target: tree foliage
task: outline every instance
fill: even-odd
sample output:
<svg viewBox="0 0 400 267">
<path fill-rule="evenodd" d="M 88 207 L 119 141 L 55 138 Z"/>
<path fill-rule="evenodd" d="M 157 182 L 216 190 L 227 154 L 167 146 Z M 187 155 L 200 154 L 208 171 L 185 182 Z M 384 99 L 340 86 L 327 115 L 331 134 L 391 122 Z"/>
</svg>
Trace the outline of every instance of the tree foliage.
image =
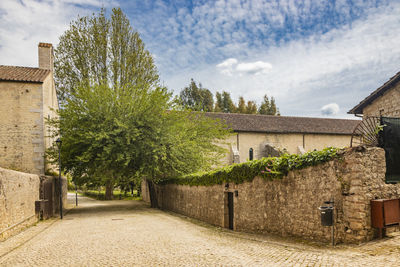
<svg viewBox="0 0 400 267">
<path fill-rule="evenodd" d="M 228 132 L 223 124 L 205 117 L 200 114 L 174 110 L 170 100 L 172 95 L 164 88 L 140 87 L 136 86 L 112 87 L 104 85 L 83 85 L 76 87 L 71 97 L 67 99 L 63 109 L 59 111 L 60 119 L 54 119 L 51 123 L 59 125 L 63 133 L 62 162 L 63 170 L 71 174 L 78 184 L 88 183 L 98 185 L 105 185 L 111 188 L 128 177 L 132 178 L 139 176 L 155 180 L 167 177 L 186 174 L 201 170 L 207 170 L 218 161 L 225 151 L 213 142 L 222 142 L 227 136 Z M 54 145 L 49 155 L 55 162 L 57 158 L 57 150 Z"/>
<path fill-rule="evenodd" d="M 55 73 L 59 97 L 63 102 L 59 112 L 59 117 L 48 122 L 62 133 L 62 169 L 71 175 L 77 184 L 98 185 L 106 185 L 106 199 L 111 197 L 113 187 L 118 184 L 126 184 L 143 177 L 155 180 L 171 176 L 182 175 L 197 171 L 210 169 L 226 151 L 215 143 L 222 143 L 230 132 L 223 123 L 205 117 L 201 114 L 187 111 L 177 111 L 172 98 L 172 94 L 159 85 L 157 70 L 150 54 L 144 47 L 138 33 L 132 29 L 127 18 L 120 9 L 113 9 L 111 17 L 107 18 L 103 9 L 99 14 L 77 19 L 70 24 L 70 28 L 61 36 L 59 47 L 55 50 L 56 68 Z M 49 159 L 56 164 L 58 158 L 57 147 L 53 144 L 47 154 Z"/>
<path fill-rule="evenodd" d="M 106 17 L 106 12 L 103 8 L 100 13 L 89 16 L 81 17 L 71 22 L 69 29 L 64 32 L 55 51 L 55 79 L 58 97 L 62 103 L 72 94 L 76 86 L 83 82 L 87 85 L 100 84 L 106 84 L 110 86 L 124 86 L 128 84 L 134 85 L 149 85 L 153 87 L 157 86 L 159 79 L 158 73 L 151 55 L 145 48 L 144 44 L 140 38 L 138 33 L 131 26 L 129 21 L 120 8 L 114 8 L 110 18 Z"/>
<path fill-rule="evenodd" d="M 184 88 L 180 93 L 179 99 L 181 104 L 187 108 L 195 111 L 199 111 L 212 112 L 214 108 L 214 102 L 212 93 L 207 89 L 202 87 L 202 85 L 197 86 L 196 82 L 191 78 L 190 86 Z"/>
<path fill-rule="evenodd" d="M 344 150 L 332 147 L 328 147 L 320 151 L 313 151 L 303 154 L 305 155 L 289 154 L 284 154 L 279 157 L 269 157 L 232 165 L 206 172 L 202 172 L 190 174 L 179 177 L 174 177 L 159 181 L 162 184 L 181 184 L 193 186 L 200 186 L 198 185 L 208 186 L 233 182 L 233 183 L 240 184 L 246 182 L 250 182 L 257 176 L 270 180 L 275 179 L 279 179 L 288 174 L 289 171 L 302 169 L 310 166 L 314 166 L 320 164 L 333 160 L 342 158 Z"/>
<path fill-rule="evenodd" d="M 248 101 L 247 104 L 246 108 L 246 112 L 244 113 L 251 114 L 256 114 L 257 112 L 257 106 L 255 102 L 253 101 Z"/>
<path fill-rule="evenodd" d="M 276 106 L 274 96 L 273 98 L 272 96 L 270 101 L 267 95 L 264 95 L 264 97 L 263 101 L 258 110 L 259 115 L 260 114 L 269 115 L 280 115 L 279 112 L 279 111 Z"/>
<path fill-rule="evenodd" d="M 274 97 L 270 98 L 265 94 L 259 107 L 256 102 L 257 101 L 250 100 L 246 102 L 243 96 L 240 96 L 236 106 L 233 101 L 229 92 L 225 91 L 215 93 L 215 104 L 213 95 L 209 89 L 203 88 L 202 87 L 200 82 L 198 86 L 192 78 L 189 86 L 182 89 L 177 99 L 180 104 L 185 108 L 196 111 L 213 112 L 234 113 L 251 114 L 274 115 L 280 115 L 279 111 L 276 105 Z"/>
<path fill-rule="evenodd" d="M 223 104 L 222 108 L 222 112 L 227 113 L 234 113 L 236 111 L 236 107 L 234 103 L 231 98 L 230 93 L 223 91 L 222 94 L 222 104 Z"/>
<path fill-rule="evenodd" d="M 241 97 L 239 97 L 238 105 L 237 110 L 236 108 L 237 113 L 246 113 L 246 104 L 244 99 L 241 95 Z"/>
</svg>

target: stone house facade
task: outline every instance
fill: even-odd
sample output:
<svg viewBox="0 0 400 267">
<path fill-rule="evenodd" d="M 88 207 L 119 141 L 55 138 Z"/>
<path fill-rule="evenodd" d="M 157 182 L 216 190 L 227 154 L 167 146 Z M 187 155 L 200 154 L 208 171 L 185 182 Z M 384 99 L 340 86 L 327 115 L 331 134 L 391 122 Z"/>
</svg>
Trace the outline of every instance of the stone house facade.
<svg viewBox="0 0 400 267">
<path fill-rule="evenodd" d="M 46 118 L 55 118 L 58 107 L 58 103 L 53 76 L 54 67 L 53 48 L 51 44 L 45 43 L 39 43 L 38 47 L 39 63 L 39 68 L 26 67 L 8 66 L 0 65 L 0 97 L 2 104 L 0 107 L 0 167 L 41 175 L 45 174 L 46 168 L 45 156 L 45 151 L 53 142 L 49 136 L 50 130 L 46 123 Z"/>
<path fill-rule="evenodd" d="M 280 116 L 229 113 L 206 113 L 206 116 L 224 121 L 233 130 L 234 134 L 226 140 L 229 152 L 223 161 L 223 165 L 235 163 L 245 162 L 251 158 L 251 151 L 252 149 L 253 159 L 258 159 L 268 156 L 276 156 L 277 150 L 285 150 L 289 153 L 296 154 L 314 150 L 320 150 L 326 147 L 332 146 L 341 148 L 350 146 L 351 135 L 359 120 L 334 119 Z"/>
<path fill-rule="evenodd" d="M 396 75 L 391 78 L 385 83 L 380 87 L 378 88 L 367 97 L 349 111 L 348 113 L 351 114 L 367 116 L 375 116 L 396 117 L 400 117 L 400 71 Z"/>
</svg>

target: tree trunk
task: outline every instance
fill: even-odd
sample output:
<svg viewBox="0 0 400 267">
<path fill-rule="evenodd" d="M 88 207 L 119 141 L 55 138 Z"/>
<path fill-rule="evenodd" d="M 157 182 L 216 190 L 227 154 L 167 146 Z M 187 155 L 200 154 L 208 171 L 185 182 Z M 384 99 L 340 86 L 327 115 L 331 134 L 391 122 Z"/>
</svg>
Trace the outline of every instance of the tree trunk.
<svg viewBox="0 0 400 267">
<path fill-rule="evenodd" d="M 148 180 L 146 180 L 148 185 L 150 197 L 151 207 L 154 208 L 158 208 L 157 194 L 156 193 L 155 187 L 152 181 Z"/>
<path fill-rule="evenodd" d="M 137 197 L 140 197 L 141 195 L 141 183 L 137 188 Z"/>
<path fill-rule="evenodd" d="M 113 196 L 113 190 L 114 186 L 112 182 L 108 182 L 106 185 L 105 198 L 105 200 L 112 200 Z"/>
</svg>

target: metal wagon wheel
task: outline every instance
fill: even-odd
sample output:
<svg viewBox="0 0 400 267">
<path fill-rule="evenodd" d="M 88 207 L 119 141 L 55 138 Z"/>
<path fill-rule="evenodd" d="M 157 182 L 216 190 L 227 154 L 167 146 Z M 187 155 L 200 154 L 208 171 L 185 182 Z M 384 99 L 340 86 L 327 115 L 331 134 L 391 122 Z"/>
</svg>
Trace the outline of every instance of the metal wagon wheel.
<svg viewBox="0 0 400 267">
<path fill-rule="evenodd" d="M 380 118 L 378 117 L 364 117 L 362 121 L 357 125 L 353 131 L 353 134 L 352 134 L 350 147 L 353 147 L 361 145 L 370 146 L 378 146 L 379 142 L 379 134 Z"/>
</svg>

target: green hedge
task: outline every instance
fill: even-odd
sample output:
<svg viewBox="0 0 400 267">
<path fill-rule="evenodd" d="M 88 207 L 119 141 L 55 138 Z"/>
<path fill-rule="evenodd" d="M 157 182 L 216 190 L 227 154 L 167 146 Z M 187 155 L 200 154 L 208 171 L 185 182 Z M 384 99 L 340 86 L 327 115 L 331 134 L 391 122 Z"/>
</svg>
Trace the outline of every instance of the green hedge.
<svg viewBox="0 0 400 267">
<path fill-rule="evenodd" d="M 300 155 L 292 154 L 294 155 L 284 154 L 279 157 L 269 157 L 232 165 L 207 172 L 197 173 L 187 175 L 180 177 L 167 179 L 158 181 L 158 184 L 176 184 L 196 186 L 201 185 L 206 186 L 233 182 L 234 183 L 240 184 L 247 181 L 252 181 L 256 175 L 268 179 L 280 179 L 291 170 L 296 170 L 326 162 L 340 157 L 339 148 L 328 147 L 320 151 L 313 151 Z"/>
</svg>

